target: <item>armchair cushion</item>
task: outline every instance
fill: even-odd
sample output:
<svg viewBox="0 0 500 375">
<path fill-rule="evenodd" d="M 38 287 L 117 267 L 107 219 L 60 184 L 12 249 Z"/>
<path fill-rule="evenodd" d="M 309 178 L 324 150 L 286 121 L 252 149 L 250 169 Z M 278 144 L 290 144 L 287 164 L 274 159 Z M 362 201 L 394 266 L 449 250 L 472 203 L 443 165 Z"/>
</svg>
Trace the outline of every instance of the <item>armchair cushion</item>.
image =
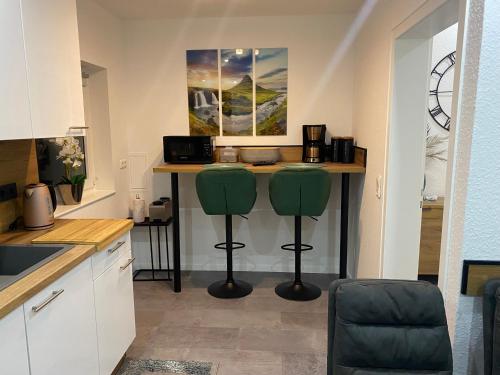
<svg viewBox="0 0 500 375">
<path fill-rule="evenodd" d="M 443 300 L 439 289 L 430 283 L 415 281 L 371 280 L 337 280 L 331 286 L 329 292 L 328 366 L 328 375 L 393 373 L 406 374 L 452 374 L 452 355 Z"/>
<path fill-rule="evenodd" d="M 500 375 L 500 279 L 493 280 L 489 280 L 485 285 L 483 300 L 483 327 L 484 349 L 484 362 L 485 375 Z"/>
</svg>

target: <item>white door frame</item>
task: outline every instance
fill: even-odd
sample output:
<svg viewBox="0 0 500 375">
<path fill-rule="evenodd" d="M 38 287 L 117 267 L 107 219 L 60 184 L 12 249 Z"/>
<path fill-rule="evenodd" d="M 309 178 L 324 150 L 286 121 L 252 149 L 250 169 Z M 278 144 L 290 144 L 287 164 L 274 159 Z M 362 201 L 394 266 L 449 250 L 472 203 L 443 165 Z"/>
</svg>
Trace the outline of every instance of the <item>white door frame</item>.
<svg viewBox="0 0 500 375">
<path fill-rule="evenodd" d="M 384 188 L 384 202 L 381 245 L 382 252 L 381 271 L 381 278 L 416 279 L 418 275 L 418 268 L 421 214 L 420 204 L 421 198 L 421 189 L 425 165 L 425 130 L 428 84 L 428 74 L 430 70 L 430 48 L 432 37 L 457 22 L 463 22 L 461 16 L 464 0 L 434 0 L 425 3 L 393 30 L 392 38 L 391 77 L 390 91 L 389 122 L 386 144 L 386 182 Z M 454 140 L 453 129 L 450 134 L 448 160 L 453 159 Z M 457 60 L 455 72 L 455 81 L 460 78 L 461 54 L 457 52 Z M 452 130 L 454 126 L 458 95 L 453 95 Z M 405 64 L 412 64 L 415 71 L 414 78 Z M 412 100 L 422 103 L 421 110 L 412 104 Z M 447 230 L 443 224 L 443 242 L 446 242 Z M 463 33 L 463 27 L 459 24 L 459 33 Z M 447 193 L 451 190 L 447 183 Z M 445 218 L 449 211 L 445 208 Z M 442 245 L 442 257 L 445 250 Z M 424 69 L 427 75 L 422 76 Z M 463 35 L 458 35 L 459 41 Z"/>
</svg>

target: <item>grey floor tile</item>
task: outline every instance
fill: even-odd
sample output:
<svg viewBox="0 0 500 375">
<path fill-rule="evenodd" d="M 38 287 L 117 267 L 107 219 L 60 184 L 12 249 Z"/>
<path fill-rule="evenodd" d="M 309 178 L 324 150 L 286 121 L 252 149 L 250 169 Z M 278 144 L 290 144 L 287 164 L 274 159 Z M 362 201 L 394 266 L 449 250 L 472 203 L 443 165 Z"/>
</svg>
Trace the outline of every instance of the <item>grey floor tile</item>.
<svg viewBox="0 0 500 375">
<path fill-rule="evenodd" d="M 292 354 L 286 353 L 283 356 L 283 375 L 325 375 L 327 370 L 326 365 L 326 355 L 296 353 Z"/>
<path fill-rule="evenodd" d="M 316 333 L 303 330 L 264 329 L 253 329 L 243 328 L 240 333 L 238 347 L 243 350 L 260 350 L 276 352 L 299 353 L 313 353 L 322 350 L 321 344 L 316 337 Z"/>
<path fill-rule="evenodd" d="M 158 328 L 158 329 L 151 338 L 151 345 L 157 348 L 204 348 L 227 349 L 232 349 L 237 345 L 239 333 L 239 329 L 235 328 L 222 328 L 200 327 L 177 327 L 167 326 Z"/>
<path fill-rule="evenodd" d="M 323 367 L 326 357 L 326 333 L 327 293 L 323 293 L 318 300 L 307 302 L 286 301 L 275 295 L 274 288 L 277 284 L 290 278 L 290 274 L 238 272 L 238 277 L 254 285 L 254 293 L 242 299 L 228 300 L 217 299 L 207 294 L 206 286 L 224 277 L 224 272 L 183 272 L 183 289 L 181 293 L 174 293 L 169 282 L 134 282 L 137 336 L 127 354 L 131 358 L 195 361 L 213 362 L 212 375 L 291 375 L 300 374 L 309 375 L 324 374 Z M 334 276 L 309 274 L 310 279 L 324 290 Z"/>
<path fill-rule="evenodd" d="M 309 313 L 293 312 L 281 312 L 281 319 L 282 325 L 284 329 L 302 329 L 327 330 L 327 313 L 315 313 L 307 312 Z"/>
</svg>

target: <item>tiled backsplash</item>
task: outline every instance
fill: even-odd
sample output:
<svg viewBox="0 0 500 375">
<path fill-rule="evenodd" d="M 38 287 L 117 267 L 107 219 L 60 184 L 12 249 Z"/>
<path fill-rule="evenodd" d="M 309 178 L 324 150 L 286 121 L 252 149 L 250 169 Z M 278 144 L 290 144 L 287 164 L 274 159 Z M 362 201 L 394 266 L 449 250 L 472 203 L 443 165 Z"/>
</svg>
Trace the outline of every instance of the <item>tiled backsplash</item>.
<svg viewBox="0 0 500 375">
<path fill-rule="evenodd" d="M 17 199 L 4 202 L 0 202 L 0 233 L 5 232 L 10 224 L 19 216 L 22 215 L 22 193 L 27 184 L 38 182 L 38 173 L 35 143 L 33 139 L 23 140 L 0 141 L 0 185 L 15 182 L 17 185 L 18 195 Z"/>
</svg>

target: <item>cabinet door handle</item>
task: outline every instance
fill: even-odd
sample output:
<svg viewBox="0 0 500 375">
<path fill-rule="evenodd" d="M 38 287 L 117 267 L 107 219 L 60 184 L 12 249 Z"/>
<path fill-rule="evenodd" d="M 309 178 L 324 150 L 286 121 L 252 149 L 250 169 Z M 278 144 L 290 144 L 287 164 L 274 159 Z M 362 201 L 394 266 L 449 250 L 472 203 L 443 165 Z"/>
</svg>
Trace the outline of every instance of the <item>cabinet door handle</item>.
<svg viewBox="0 0 500 375">
<path fill-rule="evenodd" d="M 108 254 L 112 254 L 116 251 L 123 245 L 125 244 L 125 241 L 121 241 L 119 242 L 112 248 L 108 249 Z"/>
<path fill-rule="evenodd" d="M 39 304 L 35 306 L 32 307 L 32 311 L 36 313 L 40 311 L 44 308 L 51 302 L 64 292 L 64 289 L 60 289 L 60 290 L 55 291 L 54 290 L 50 296 Z"/>
<path fill-rule="evenodd" d="M 78 130 L 89 129 L 89 126 L 70 126 L 69 129 L 72 130 Z"/>
<path fill-rule="evenodd" d="M 120 267 L 120 271 L 121 269 L 122 271 L 126 269 L 128 267 L 134 262 L 135 258 L 131 258 L 125 265 Z"/>
</svg>

